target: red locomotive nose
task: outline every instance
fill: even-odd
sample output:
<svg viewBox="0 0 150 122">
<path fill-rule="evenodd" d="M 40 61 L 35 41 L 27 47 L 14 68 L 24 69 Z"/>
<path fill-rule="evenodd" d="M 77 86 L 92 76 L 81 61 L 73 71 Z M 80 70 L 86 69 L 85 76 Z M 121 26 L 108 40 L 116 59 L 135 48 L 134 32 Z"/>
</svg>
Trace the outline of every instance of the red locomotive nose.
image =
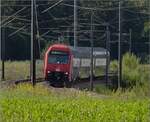
<svg viewBox="0 0 150 122">
<path fill-rule="evenodd" d="M 48 64 L 47 69 L 47 71 L 52 72 L 65 72 L 63 73 L 69 72 L 69 64 Z"/>
<path fill-rule="evenodd" d="M 45 75 L 45 79 L 51 82 L 59 82 L 60 80 L 63 81 L 67 80 L 67 82 L 70 78 L 71 56 L 70 49 L 65 45 L 59 44 L 55 44 L 57 45 L 52 45 L 48 50 L 46 53 L 45 58 L 45 67 L 44 71 Z"/>
</svg>

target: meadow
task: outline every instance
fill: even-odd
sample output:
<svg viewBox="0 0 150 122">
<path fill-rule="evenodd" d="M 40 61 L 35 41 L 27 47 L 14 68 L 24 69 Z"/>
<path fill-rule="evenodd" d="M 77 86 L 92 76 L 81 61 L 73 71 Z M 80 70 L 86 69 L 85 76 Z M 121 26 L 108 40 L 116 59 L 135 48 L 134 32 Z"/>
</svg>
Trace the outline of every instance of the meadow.
<svg viewBox="0 0 150 122">
<path fill-rule="evenodd" d="M 12 80 L 21 79 L 25 79 L 30 78 L 30 61 L 6 61 L 5 64 L 5 80 Z M 43 61 L 39 60 L 36 62 L 36 76 L 39 77 L 43 77 Z M 1 70 L 1 65 L 0 68 Z"/>
<path fill-rule="evenodd" d="M 150 122 L 150 99 L 147 98 L 143 99 L 139 99 L 130 97 L 130 98 L 110 96 L 108 97 L 104 97 L 90 92 L 80 91 L 72 89 L 59 89 L 49 88 L 42 85 L 38 85 L 34 88 L 29 84 L 26 84 L 17 86 L 1 90 L 0 91 L 0 121 L 3 122 L 110 122 Z"/>
</svg>

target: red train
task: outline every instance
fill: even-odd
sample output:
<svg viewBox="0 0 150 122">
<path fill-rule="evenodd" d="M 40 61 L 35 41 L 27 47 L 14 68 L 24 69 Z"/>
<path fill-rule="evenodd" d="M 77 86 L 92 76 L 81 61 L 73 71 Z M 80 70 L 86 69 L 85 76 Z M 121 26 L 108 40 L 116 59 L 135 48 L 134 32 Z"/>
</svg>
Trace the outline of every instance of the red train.
<svg viewBox="0 0 150 122">
<path fill-rule="evenodd" d="M 70 85 L 71 79 L 71 74 L 72 54 L 68 46 L 60 44 L 57 44 L 50 46 L 48 50 L 46 52 L 44 62 L 44 70 L 45 80 L 50 82 L 52 84 L 64 84 L 64 82 L 67 86 Z"/>
<path fill-rule="evenodd" d="M 48 81 L 53 85 L 62 85 L 68 87 L 70 87 L 73 81 L 74 81 L 79 77 L 84 76 L 82 75 L 86 74 L 85 78 L 90 76 L 90 65 L 91 61 L 90 56 L 90 49 L 92 48 L 86 47 L 78 47 L 74 48 L 63 44 L 53 44 L 55 45 L 51 45 L 47 51 L 46 50 L 44 61 L 44 70 L 45 80 Z M 106 65 L 108 65 L 106 60 L 109 55 L 109 53 L 103 48 L 94 48 L 94 53 L 93 51 L 94 59 L 94 63 L 93 61 L 94 69 L 94 75 L 96 75 L 97 68 L 98 69 L 103 69 L 105 72 Z"/>
</svg>

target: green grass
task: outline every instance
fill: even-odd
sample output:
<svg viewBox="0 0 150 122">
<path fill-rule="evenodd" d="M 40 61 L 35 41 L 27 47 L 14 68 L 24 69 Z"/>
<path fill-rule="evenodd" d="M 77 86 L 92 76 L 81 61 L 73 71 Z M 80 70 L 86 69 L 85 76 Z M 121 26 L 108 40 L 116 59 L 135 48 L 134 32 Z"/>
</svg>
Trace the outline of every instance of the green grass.
<svg viewBox="0 0 150 122">
<path fill-rule="evenodd" d="M 49 89 L 43 86 L 38 85 L 34 88 L 30 85 L 23 85 L 7 89 L 0 92 L 0 121 L 5 122 L 110 122 L 108 121 L 115 122 L 150 122 L 150 99 L 116 99 L 116 97 L 110 98 L 103 98 L 99 96 L 89 92 L 83 92 L 71 89 Z"/>
</svg>

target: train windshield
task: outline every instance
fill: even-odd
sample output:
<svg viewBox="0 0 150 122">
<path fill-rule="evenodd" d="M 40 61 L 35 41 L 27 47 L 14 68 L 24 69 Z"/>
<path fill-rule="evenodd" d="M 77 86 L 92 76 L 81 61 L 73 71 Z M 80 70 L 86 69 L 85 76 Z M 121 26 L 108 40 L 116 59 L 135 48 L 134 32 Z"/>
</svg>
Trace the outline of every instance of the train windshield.
<svg viewBox="0 0 150 122">
<path fill-rule="evenodd" d="M 69 54 L 67 52 L 59 51 L 51 51 L 49 54 L 48 59 L 48 63 L 51 64 L 67 64 L 69 60 Z"/>
</svg>

